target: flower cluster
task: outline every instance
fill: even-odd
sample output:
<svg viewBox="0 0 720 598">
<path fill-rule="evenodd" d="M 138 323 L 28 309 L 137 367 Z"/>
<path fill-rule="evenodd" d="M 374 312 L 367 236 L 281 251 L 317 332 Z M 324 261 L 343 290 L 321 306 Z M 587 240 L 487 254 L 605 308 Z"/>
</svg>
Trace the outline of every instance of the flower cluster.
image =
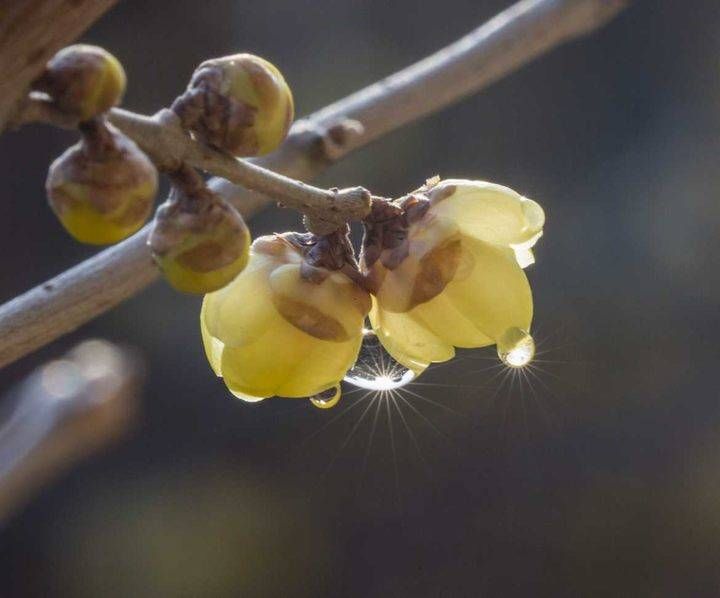
<svg viewBox="0 0 720 598">
<path fill-rule="evenodd" d="M 455 354 L 455 347 L 474 348 L 496 344 L 502 360 L 510 366 L 523 366 L 532 358 L 535 349 L 529 331 L 533 312 L 532 295 L 523 268 L 533 262 L 532 247 L 543 232 L 544 212 L 538 204 L 501 185 L 477 181 L 449 180 L 433 182 L 396 202 L 376 201 L 367 220 L 359 270 L 346 237 L 337 233 L 325 237 L 282 235 L 257 239 L 252 246 L 248 267 L 228 286 L 205 297 L 201 317 L 202 336 L 210 364 L 236 396 L 252 402 L 269 396 L 308 397 L 336 387 L 356 360 L 362 339 L 365 317 L 368 313 L 373 330 L 392 357 L 419 375 L 430 363 L 450 360 Z"/>
<path fill-rule="evenodd" d="M 55 160 L 49 170 L 46 187 L 50 205 L 64 227 L 76 240 L 91 244 L 111 244 L 122 240 L 139 230 L 151 215 L 158 184 L 156 167 L 134 142 L 106 121 L 105 114 L 121 101 L 127 79 L 122 66 L 116 58 L 100 47 L 76 44 L 62 50 L 47 63 L 44 73 L 32 84 L 33 93 L 42 95 L 46 104 L 65 117 L 77 120 L 81 141 Z M 205 61 L 196 70 L 187 89 L 172 105 L 172 110 L 187 133 L 218 149 L 239 156 L 261 155 L 275 150 L 286 137 L 294 115 L 292 94 L 279 70 L 264 59 L 247 53 Z M 250 234 L 239 212 L 207 188 L 202 177 L 186 164 L 165 166 L 174 185 L 167 201 L 158 208 L 149 237 L 149 245 L 155 260 L 168 281 L 175 289 L 190 293 L 203 294 L 220 289 L 236 277 L 245 267 L 249 257 Z"/>
<path fill-rule="evenodd" d="M 109 244 L 117 242 L 136 232 L 150 216 L 158 184 L 155 166 L 133 141 L 105 122 L 103 114 L 120 102 L 125 89 L 126 77 L 123 67 L 116 58 L 102 48 L 81 44 L 64 48 L 50 60 L 43 73 L 31 86 L 35 92 L 45 94 L 49 103 L 60 113 L 78 120 L 81 141 L 55 160 L 49 170 L 46 186 L 50 205 L 65 229 L 78 241 L 91 244 Z"/>
<path fill-rule="evenodd" d="M 523 269 L 534 261 L 532 249 L 544 229 L 544 212 L 538 204 L 501 185 L 478 181 L 435 179 L 395 202 L 373 197 L 361 187 L 365 231 L 359 263 L 349 240 L 344 218 L 329 223 L 309 207 L 307 223 L 330 234 L 283 233 L 250 241 L 250 233 L 239 212 L 206 186 L 204 178 L 191 166 L 158 160 L 174 184 L 168 200 L 157 210 L 148 240 L 153 257 L 170 284 L 180 291 L 205 295 L 200 317 L 202 338 L 210 365 L 234 395 L 249 402 L 273 396 L 308 397 L 319 407 L 333 406 L 340 397 L 340 382 L 356 361 L 369 323 L 376 337 L 395 360 L 419 376 L 431 363 L 453 359 L 456 349 L 496 345 L 499 357 L 510 367 L 520 367 L 531 361 L 536 347 L 529 333 L 533 310 L 531 290 Z M 46 184 L 50 203 L 65 228 L 80 241 L 99 244 L 115 243 L 138 230 L 150 215 L 158 182 L 155 166 L 136 144 L 106 122 L 104 114 L 121 100 L 126 78 L 120 62 L 100 48 L 80 45 L 65 49 L 52 59 L 32 89 L 56 110 L 77 121 L 82 140 L 52 164 Z M 205 61 L 196 70 L 186 90 L 164 113 L 192 139 L 237 157 L 262 155 L 274 151 L 287 136 L 294 114 L 293 96 L 281 73 L 269 62 L 246 53 Z M 340 203 L 338 190 L 326 195 Z"/>
</svg>

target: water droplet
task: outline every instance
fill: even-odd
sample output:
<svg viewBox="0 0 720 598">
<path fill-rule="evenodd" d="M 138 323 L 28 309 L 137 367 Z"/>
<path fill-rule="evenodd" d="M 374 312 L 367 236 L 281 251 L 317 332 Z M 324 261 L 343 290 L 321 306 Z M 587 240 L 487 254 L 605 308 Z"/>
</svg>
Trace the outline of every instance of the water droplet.
<svg viewBox="0 0 720 598">
<path fill-rule="evenodd" d="M 334 407 L 339 401 L 341 397 L 341 389 L 339 384 L 336 386 L 326 390 L 310 398 L 311 403 L 316 407 L 322 409 L 328 409 Z"/>
<path fill-rule="evenodd" d="M 523 367 L 529 364 L 532 360 L 535 354 L 535 344 L 531 335 L 527 331 L 514 327 L 505 331 L 497 343 L 497 352 L 500 359 L 507 367 L 518 368 Z"/>
<path fill-rule="evenodd" d="M 262 401 L 268 397 L 257 397 L 250 395 L 237 391 L 229 389 L 232 395 L 241 400 L 248 403 L 256 403 Z"/>
<path fill-rule="evenodd" d="M 363 329 L 363 342 L 356 362 L 344 377 L 344 381 L 363 389 L 380 391 L 391 390 L 405 386 L 416 377 L 415 373 L 395 360 L 385 349 L 373 331 L 369 329 Z"/>
</svg>

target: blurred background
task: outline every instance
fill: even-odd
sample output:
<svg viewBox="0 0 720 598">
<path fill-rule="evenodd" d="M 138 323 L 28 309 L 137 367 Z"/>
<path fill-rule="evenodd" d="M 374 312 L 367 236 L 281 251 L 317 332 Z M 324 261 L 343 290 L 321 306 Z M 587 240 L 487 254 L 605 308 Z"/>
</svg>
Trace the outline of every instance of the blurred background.
<svg viewBox="0 0 720 598">
<path fill-rule="evenodd" d="M 140 414 L 130 436 L 75 468 L 39 495 L 0 529 L 0 596 L 406 597 L 525 596 L 714 596 L 720 586 L 720 416 L 718 373 L 720 325 L 720 202 L 720 6 L 716 0 L 640 0 L 612 24 L 585 40 L 561 47 L 482 93 L 362 149 L 322 176 L 322 186 L 362 184 L 380 194 L 397 196 L 435 175 L 487 179 L 513 187 L 546 207 L 548 223 L 529 274 L 537 303 L 534 330 L 542 354 L 527 376 L 513 378 L 497 369 L 494 350 L 470 352 L 429 372 L 389 404 L 351 393 L 335 409 L 322 411 L 305 402 L 277 399 L 251 406 L 233 399 L 210 371 L 202 352 L 198 328 L 199 299 L 174 293 L 162 282 L 66 338 L 0 372 L 0 389 L 9 389 L 39 364 L 96 335 L 140 347 L 148 373 Z M 104 46 L 121 59 L 130 77 L 125 107 L 148 114 L 172 102 L 201 60 L 243 50 L 263 55 L 280 67 L 294 91 L 299 115 L 307 114 L 446 45 L 507 6 L 506 0 L 385 1 L 275 0 L 124 0 L 85 34 L 84 41 Z M 0 137 L 0 179 L 5 183 L 0 234 L 0 300 L 6 301 L 94 253 L 68 238 L 46 205 L 43 186 L 48 164 L 74 140 L 73 134 L 35 125 Z M 295 213 L 272 209 L 251 222 L 255 235 L 299 227 Z"/>
</svg>

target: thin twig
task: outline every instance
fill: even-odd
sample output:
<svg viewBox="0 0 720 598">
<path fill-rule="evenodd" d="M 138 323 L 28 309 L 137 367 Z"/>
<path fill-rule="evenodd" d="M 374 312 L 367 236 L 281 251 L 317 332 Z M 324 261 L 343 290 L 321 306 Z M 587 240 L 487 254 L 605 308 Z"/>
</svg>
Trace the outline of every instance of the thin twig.
<svg viewBox="0 0 720 598">
<path fill-rule="evenodd" d="M 120 109 L 113 109 L 109 114 L 110 122 L 130 137 L 144 150 L 161 171 L 173 172 L 185 163 L 265 195 L 287 206 L 305 213 L 321 215 L 324 220 L 334 223 L 336 228 L 348 221 L 363 219 L 369 212 L 371 196 L 362 186 L 340 190 L 325 190 L 282 175 L 245 160 L 240 160 L 194 139 L 181 127 L 180 121 L 172 110 L 165 109 L 153 116 L 147 116 Z M 34 122 L 43 122 L 67 128 L 76 128 L 79 123 L 56 109 L 52 103 L 41 94 L 31 93 L 12 122 L 13 127 Z"/>
<path fill-rule="evenodd" d="M 297 123 L 279 151 L 253 163 L 301 180 L 309 180 L 327 167 L 332 161 L 326 150 L 329 131 L 348 120 L 363 123 L 361 132 L 348 127 L 345 143 L 333 147 L 332 158 L 336 159 L 392 130 L 479 90 L 561 43 L 592 31 L 605 23 L 627 6 L 628 0 L 522 0 L 460 40 L 416 64 L 342 100 Z M 103 252 L 0 307 L 0 366 L 10 363 L 76 328 L 133 295 L 158 276 L 145 246 L 147 227 L 133 237 Z M 266 201 L 262 196 L 242 190 L 222 179 L 213 179 L 213 186 L 248 216 Z"/>
</svg>

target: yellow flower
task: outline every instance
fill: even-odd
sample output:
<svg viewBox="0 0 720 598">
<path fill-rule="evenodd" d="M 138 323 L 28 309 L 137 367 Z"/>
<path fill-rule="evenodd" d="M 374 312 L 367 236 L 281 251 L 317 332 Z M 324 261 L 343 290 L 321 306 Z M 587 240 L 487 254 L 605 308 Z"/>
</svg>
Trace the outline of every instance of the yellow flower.
<svg viewBox="0 0 720 598">
<path fill-rule="evenodd" d="M 399 204 L 403 213 L 393 218 L 381 215 L 370 222 L 363 254 L 363 268 L 375 292 L 370 318 L 374 330 L 387 350 L 396 360 L 417 373 L 422 372 L 430 363 L 447 361 L 455 355 L 455 347 L 474 348 L 497 344 L 500 353 L 506 355 L 513 347 L 522 345 L 523 354 L 511 354 L 506 363 L 518 365 L 522 359 L 531 359 L 534 347 L 528 333 L 531 324 L 533 308 L 531 290 L 522 268 L 534 261 L 531 249 L 542 233 L 544 213 L 539 205 L 506 187 L 486 182 L 461 180 L 445 180 L 407 198 Z"/>
<path fill-rule="evenodd" d="M 311 396 L 336 386 L 357 358 L 362 339 L 363 322 L 370 308 L 370 296 L 342 272 L 313 262 L 307 256 L 314 243 L 309 236 L 286 234 L 258 238 L 252 244 L 248 265 L 238 277 L 226 287 L 205 297 L 201 313 L 201 331 L 207 357 L 215 373 L 223 378 L 230 391 L 242 400 L 255 401 L 271 396 L 298 397 Z"/>
</svg>

